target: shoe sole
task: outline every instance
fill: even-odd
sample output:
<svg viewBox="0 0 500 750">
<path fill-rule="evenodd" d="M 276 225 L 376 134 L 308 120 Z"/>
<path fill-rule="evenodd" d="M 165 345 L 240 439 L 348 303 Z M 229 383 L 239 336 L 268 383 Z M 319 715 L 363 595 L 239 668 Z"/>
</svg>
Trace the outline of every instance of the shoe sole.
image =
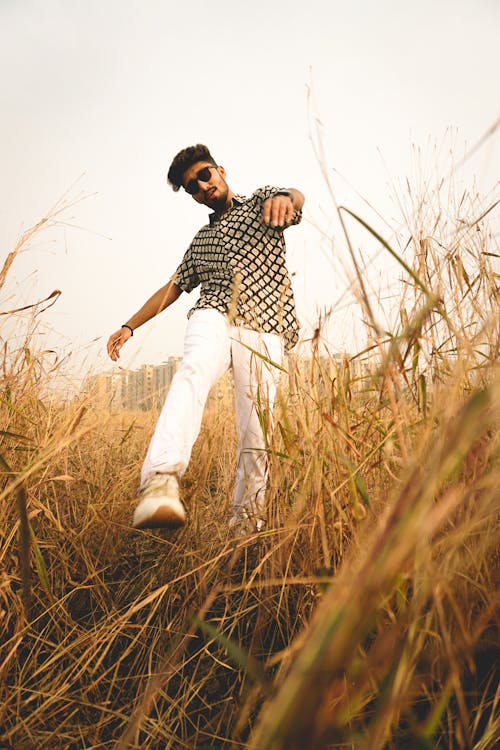
<svg viewBox="0 0 500 750">
<path fill-rule="evenodd" d="M 165 528 L 169 529 L 178 528 L 184 525 L 186 521 L 186 516 L 184 508 L 180 500 L 176 498 L 174 499 L 156 500 L 153 498 L 144 498 L 135 510 L 133 521 L 133 528 L 140 529 L 150 528 L 154 529 L 161 528 Z"/>
<path fill-rule="evenodd" d="M 137 529 L 154 528 L 178 528 L 185 525 L 185 519 L 180 517 L 173 509 L 167 506 L 160 506 L 151 516 L 147 517 L 132 527 Z"/>
</svg>

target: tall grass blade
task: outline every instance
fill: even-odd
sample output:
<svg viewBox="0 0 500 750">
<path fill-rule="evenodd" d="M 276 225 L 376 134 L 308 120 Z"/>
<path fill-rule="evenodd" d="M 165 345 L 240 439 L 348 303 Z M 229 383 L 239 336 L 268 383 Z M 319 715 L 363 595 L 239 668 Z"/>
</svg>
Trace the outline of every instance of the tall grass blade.
<svg viewBox="0 0 500 750">
<path fill-rule="evenodd" d="M 48 594 L 51 594 L 48 574 L 40 547 L 38 543 L 31 525 L 28 520 L 29 528 L 30 538 L 35 558 L 35 562 L 39 578 L 43 588 Z"/>
<path fill-rule="evenodd" d="M 271 687 L 268 681 L 263 668 L 255 658 L 245 651 L 233 641 L 222 634 L 210 623 L 193 617 L 193 621 L 200 629 L 200 630 L 220 644 L 224 648 L 228 655 L 235 665 L 241 668 L 259 686 L 266 695 L 270 695 L 272 691 Z"/>
<path fill-rule="evenodd" d="M 433 297 L 430 291 L 419 277 L 393 249 L 389 244 L 378 232 L 359 216 L 345 206 L 341 206 L 339 209 L 349 214 L 379 241 L 406 271 L 420 289 L 424 292 L 427 297 Z"/>
</svg>

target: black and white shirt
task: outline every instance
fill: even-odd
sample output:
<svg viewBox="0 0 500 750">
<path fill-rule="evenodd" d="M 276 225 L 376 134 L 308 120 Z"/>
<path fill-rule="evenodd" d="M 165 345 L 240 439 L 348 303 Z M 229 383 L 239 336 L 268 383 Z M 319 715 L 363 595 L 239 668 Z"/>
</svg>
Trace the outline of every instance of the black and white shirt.
<svg viewBox="0 0 500 750">
<path fill-rule="evenodd" d="M 209 217 L 209 224 L 201 228 L 195 236 L 174 276 L 175 283 L 183 290 L 189 292 L 201 284 L 200 298 L 190 311 L 188 317 L 197 309 L 212 308 L 228 315 L 232 324 L 244 326 L 258 331 L 275 333 L 283 336 L 286 349 L 293 347 L 298 339 L 298 324 L 290 278 L 286 265 L 286 251 L 283 228 L 266 226 L 261 221 L 263 203 L 283 188 L 267 186 L 255 191 L 249 199 L 239 195 L 234 196 L 231 208 L 221 215 L 213 213 Z M 298 224 L 302 217 L 301 211 L 295 211 L 290 225 Z"/>
</svg>

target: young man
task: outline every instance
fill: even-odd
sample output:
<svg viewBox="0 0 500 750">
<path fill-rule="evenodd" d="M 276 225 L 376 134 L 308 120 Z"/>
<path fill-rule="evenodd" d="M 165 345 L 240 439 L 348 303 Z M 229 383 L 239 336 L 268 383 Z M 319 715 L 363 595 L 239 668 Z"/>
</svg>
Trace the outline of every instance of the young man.
<svg viewBox="0 0 500 750">
<path fill-rule="evenodd" d="M 180 497 L 178 480 L 186 470 L 194 443 L 199 432 L 205 403 L 210 389 L 228 368 L 232 368 L 235 390 L 238 443 L 238 464 L 230 525 L 236 530 L 255 531 L 264 527 L 264 498 L 267 480 L 266 446 L 261 421 L 272 410 L 283 349 L 290 349 L 298 339 L 298 326 L 289 275 L 285 263 L 284 228 L 300 221 L 304 197 L 297 189 L 259 188 L 249 199 L 233 193 L 226 181 L 226 170 L 216 163 L 205 145 L 199 144 L 178 152 L 170 167 L 167 179 L 176 192 L 181 187 L 199 203 L 210 208 L 209 223 L 198 231 L 171 280 L 162 287 L 117 331 L 110 336 L 107 347 L 110 358 L 116 361 L 122 347 L 137 328 L 177 300 L 181 293 L 201 286 L 199 300 L 189 313 L 182 361 L 172 381 L 142 468 L 139 496 L 133 519 L 134 528 L 176 527 L 185 524 L 186 512 Z"/>
</svg>

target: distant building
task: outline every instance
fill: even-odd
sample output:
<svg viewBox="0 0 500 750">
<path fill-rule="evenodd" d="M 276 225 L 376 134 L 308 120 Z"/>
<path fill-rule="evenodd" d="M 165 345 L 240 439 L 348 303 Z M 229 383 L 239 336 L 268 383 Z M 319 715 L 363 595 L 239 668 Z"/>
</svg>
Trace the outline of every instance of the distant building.
<svg viewBox="0 0 500 750">
<path fill-rule="evenodd" d="M 90 398 L 95 406 L 100 408 L 115 409 L 121 408 L 122 404 L 126 398 L 127 386 L 127 373 L 122 371 L 101 373 L 88 377 L 84 384 L 84 394 Z"/>
<path fill-rule="evenodd" d="M 112 410 L 148 411 L 161 408 L 173 377 L 182 358 L 170 356 L 167 361 L 159 365 L 144 364 L 137 370 L 120 369 L 91 376 L 85 382 L 84 393 L 89 396 L 96 407 Z M 284 386 L 294 393 L 306 383 L 317 388 L 320 393 L 329 393 L 334 383 L 350 390 L 361 390 L 366 387 L 370 369 L 368 362 L 357 358 L 351 359 L 345 353 L 311 358 L 292 354 L 284 364 L 288 373 L 282 380 Z M 225 378 L 220 379 L 211 391 L 210 400 L 211 404 L 232 396 L 235 389 L 230 371 Z"/>
<path fill-rule="evenodd" d="M 154 408 L 158 408 L 162 405 L 168 388 L 180 362 L 180 357 L 170 356 L 167 361 L 159 365 L 144 364 L 137 370 L 128 370 L 122 369 L 90 376 L 84 383 L 84 393 L 90 397 L 95 406 L 111 410 L 137 410 L 148 411 Z"/>
<path fill-rule="evenodd" d="M 288 358 L 288 379 L 290 390 L 294 392 L 306 383 L 319 389 L 319 393 L 329 393 L 334 383 L 349 389 L 358 391 L 366 388 L 371 371 L 370 361 L 352 357 L 346 353 L 337 353 L 312 357 L 301 356 L 291 353 Z"/>
</svg>

